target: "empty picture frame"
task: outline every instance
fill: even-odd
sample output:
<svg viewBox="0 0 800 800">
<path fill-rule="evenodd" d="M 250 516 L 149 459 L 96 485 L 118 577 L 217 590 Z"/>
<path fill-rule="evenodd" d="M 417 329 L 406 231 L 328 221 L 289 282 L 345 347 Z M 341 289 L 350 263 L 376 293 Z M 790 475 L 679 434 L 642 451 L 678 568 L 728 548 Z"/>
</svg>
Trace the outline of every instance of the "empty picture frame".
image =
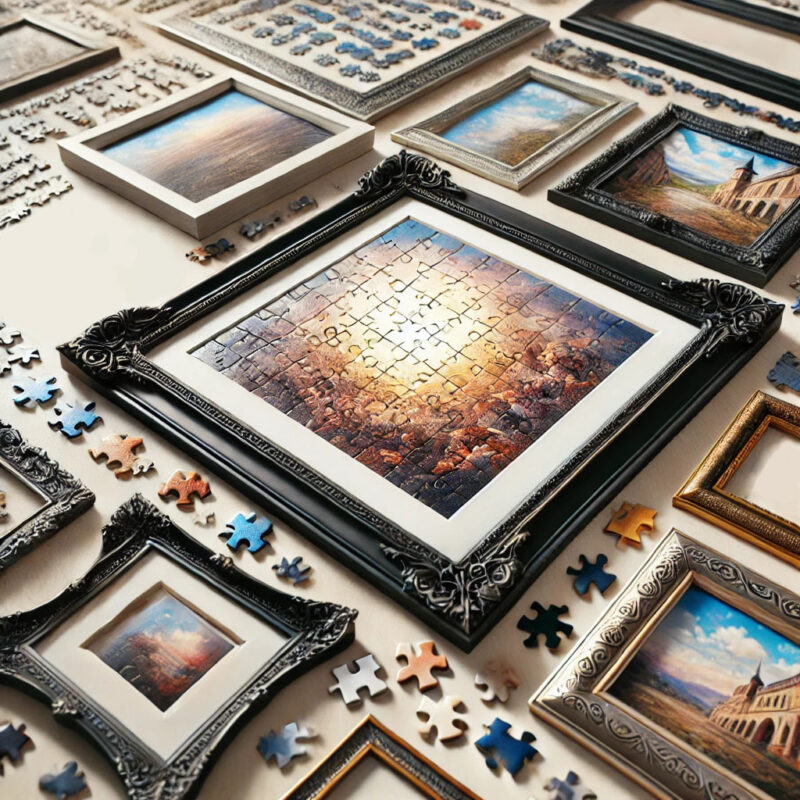
<svg viewBox="0 0 800 800">
<path fill-rule="evenodd" d="M 725 123 L 676 105 L 670 105 L 547 193 L 549 200 L 692 260 L 758 286 L 763 286 L 800 245 L 800 144 L 769 136 L 760 130 Z"/>
<path fill-rule="evenodd" d="M 119 57 L 119 49 L 86 37 L 80 32 L 28 14 L 0 20 L 0 101 L 4 101 L 53 82 L 70 75 Z"/>
<path fill-rule="evenodd" d="M 28 444 L 17 430 L 0 419 L 0 491 L 6 493 L 4 513 L 0 518 L 0 572 L 28 551 L 60 530 L 91 507 L 95 500 L 95 495 L 76 478 L 64 470 L 42 450 Z M 24 505 L 16 500 L 25 494 Z"/>
<path fill-rule="evenodd" d="M 675 30 L 673 35 L 623 19 L 625 15 L 648 6 L 640 0 L 594 0 L 562 20 L 561 25 L 565 28 L 652 58 L 796 110 L 800 110 L 800 80 L 793 69 L 792 54 L 797 52 L 800 35 L 800 17 L 763 4 L 739 0 L 659 0 L 674 20 L 685 20 L 683 27 Z M 754 56 L 724 52 L 727 41 L 735 38 L 731 29 L 726 32 L 723 26 L 733 24 L 740 28 L 739 36 L 743 42 L 763 32 L 775 39 L 767 43 L 767 50 L 785 57 L 788 68 L 780 67 L 785 74 L 755 63 Z M 706 26 L 698 16 L 689 21 L 687 13 L 695 15 L 702 11 L 707 20 Z"/>
<path fill-rule="evenodd" d="M 209 550 L 184 532 L 139 494 L 122 505 L 102 531 L 102 554 L 83 576 L 41 607 L 0 618 L 0 681 L 28 692 L 51 707 L 56 720 L 86 736 L 113 763 L 130 800 L 185 800 L 197 796 L 201 783 L 222 749 L 251 717 L 294 679 L 349 645 L 353 641 L 355 611 L 339 605 L 289 595 L 268 586 L 235 567 L 232 558 Z"/>
<path fill-rule="evenodd" d="M 392 133 L 392 140 L 442 159 L 502 185 L 519 190 L 539 174 L 576 149 L 634 108 L 637 103 L 531 67 L 526 67 L 502 81 L 421 122 Z"/>
<path fill-rule="evenodd" d="M 800 453 L 800 407 L 757 390 L 742 409 L 681 489 L 674 495 L 673 504 L 677 507 L 689 511 L 767 550 L 800 567 L 800 505 L 794 471 L 777 467 L 788 462 L 769 457 L 771 448 L 785 448 L 790 463 L 795 463 Z"/>
<path fill-rule="evenodd" d="M 373 127 L 247 76 L 231 73 L 206 82 L 111 123 L 58 143 L 64 164 L 98 182 L 199 239 L 259 207 L 285 195 L 371 149 L 374 135 Z"/>
</svg>

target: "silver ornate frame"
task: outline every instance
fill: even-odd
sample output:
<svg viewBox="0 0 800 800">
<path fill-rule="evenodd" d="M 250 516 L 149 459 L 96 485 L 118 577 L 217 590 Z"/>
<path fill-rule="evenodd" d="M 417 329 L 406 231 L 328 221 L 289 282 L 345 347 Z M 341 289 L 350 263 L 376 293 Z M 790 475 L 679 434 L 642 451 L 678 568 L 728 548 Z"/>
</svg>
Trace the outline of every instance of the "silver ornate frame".
<svg viewBox="0 0 800 800">
<path fill-rule="evenodd" d="M 636 102 L 528 66 L 490 87 L 467 98 L 445 110 L 420 122 L 390 134 L 394 141 L 432 155 L 502 185 L 519 190 L 535 177 L 584 144 L 637 106 Z M 439 134 L 446 129 L 499 99 L 528 81 L 534 81 L 600 107 L 568 130 L 517 164 L 511 165 L 448 141 Z"/>
<path fill-rule="evenodd" d="M 800 598 L 738 563 L 673 529 L 665 538 L 630 583 L 592 629 L 529 701 L 532 711 L 619 769 L 658 798 L 673 800 L 762 800 L 763 792 L 750 789 L 707 758 L 661 734 L 654 724 L 648 725 L 602 694 L 615 671 L 632 655 L 661 613 L 669 609 L 691 584 L 700 586 L 730 603 L 743 606 L 763 623 L 800 636 Z"/>
</svg>

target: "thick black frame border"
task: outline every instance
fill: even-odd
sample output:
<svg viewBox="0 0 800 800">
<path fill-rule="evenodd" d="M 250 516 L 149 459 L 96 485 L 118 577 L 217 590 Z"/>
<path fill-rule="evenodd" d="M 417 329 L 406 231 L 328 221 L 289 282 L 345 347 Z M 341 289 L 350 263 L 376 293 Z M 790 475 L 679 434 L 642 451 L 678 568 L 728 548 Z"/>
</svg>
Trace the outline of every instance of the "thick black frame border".
<svg viewBox="0 0 800 800">
<path fill-rule="evenodd" d="M 580 33 L 643 55 L 796 110 L 800 110 L 800 79 L 775 72 L 641 26 L 619 20 L 614 16 L 639 0 L 593 0 L 562 20 L 561 25 L 564 29 Z M 767 6 L 763 6 L 741 0 L 681 0 L 686 3 L 772 29 L 778 32 L 800 35 L 800 18 Z"/>
<path fill-rule="evenodd" d="M 673 219 L 632 203 L 628 203 L 600 190 L 599 186 L 624 166 L 679 127 L 686 127 L 800 166 L 800 145 L 768 135 L 758 129 L 733 125 L 697 113 L 675 104 L 671 104 L 627 136 L 615 142 L 597 158 L 548 191 L 548 199 L 556 204 L 585 215 L 682 256 L 762 288 L 788 258 L 800 247 L 800 200 L 785 212 L 748 247 L 734 245 L 702 233 Z"/>
<path fill-rule="evenodd" d="M 0 618 L 0 682 L 11 685 L 50 705 L 56 720 L 84 734 L 114 764 L 131 800 L 189 800 L 195 797 L 206 774 L 227 743 L 282 688 L 314 666 L 346 648 L 353 641 L 356 612 L 346 607 L 285 594 L 260 582 L 234 566 L 231 558 L 211 551 L 185 533 L 138 493 L 120 507 L 102 531 L 102 552 L 95 564 L 54 599 L 35 609 Z M 72 615 L 151 551 L 171 560 L 290 638 L 267 664 L 185 741 L 178 751 L 165 762 L 85 693 L 78 690 L 33 649 L 32 645 Z"/>
<path fill-rule="evenodd" d="M 495 201 L 455 186 L 447 173 L 425 157 L 401 152 L 384 160 L 361 179 L 359 190 L 304 224 L 158 308 L 129 309 L 105 318 L 60 348 L 64 367 L 88 379 L 97 390 L 156 430 L 382 590 L 467 652 L 486 635 L 544 567 L 611 497 L 688 421 L 779 327 L 782 307 L 743 286 L 710 281 L 675 283 L 668 276 Z M 453 562 L 413 538 L 202 397 L 148 360 L 145 353 L 193 322 L 406 196 L 413 198 L 497 234 L 697 326 L 697 336 L 662 374 L 565 464 L 461 561 Z M 604 445 L 602 458 L 589 460 Z M 536 509 L 532 526 L 527 520 Z"/>
<path fill-rule="evenodd" d="M 43 541 L 52 536 L 91 507 L 95 501 L 95 495 L 76 478 L 62 468 L 42 450 L 27 443 L 19 432 L 9 424 L 0 419 L 0 464 L 14 477 L 44 498 L 45 504 L 27 519 L 11 530 L 0 536 L 0 572 Z"/>
</svg>

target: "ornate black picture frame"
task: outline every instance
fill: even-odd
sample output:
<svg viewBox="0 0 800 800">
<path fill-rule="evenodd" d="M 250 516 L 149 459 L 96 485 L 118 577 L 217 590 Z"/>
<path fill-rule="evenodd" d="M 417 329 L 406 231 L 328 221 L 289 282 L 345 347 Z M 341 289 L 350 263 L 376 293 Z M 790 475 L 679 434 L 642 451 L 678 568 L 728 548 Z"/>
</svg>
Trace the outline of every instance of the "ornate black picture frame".
<svg viewBox="0 0 800 800">
<path fill-rule="evenodd" d="M 10 425 L 0 419 L 0 465 L 12 475 L 43 499 L 43 505 L 33 515 L 11 530 L 0 536 L 0 572 L 31 549 L 57 532 L 92 506 L 95 500 L 95 495 L 76 478 L 63 469 L 42 450 L 27 443 L 19 432 Z"/>
<path fill-rule="evenodd" d="M 699 114 L 671 103 L 660 113 L 623 138 L 617 141 L 597 158 L 548 191 L 548 197 L 552 202 L 595 219 L 682 256 L 754 285 L 763 286 L 800 245 L 800 202 L 796 201 L 784 211 L 747 247 L 716 238 L 664 215 L 614 196 L 600 188 L 606 181 L 629 165 L 645 151 L 662 141 L 678 128 L 685 128 L 796 165 L 800 172 L 800 145 L 767 135 L 758 129 L 733 125 Z"/>
<path fill-rule="evenodd" d="M 379 587 L 464 650 L 473 648 L 576 532 L 688 421 L 779 327 L 782 307 L 743 286 L 708 280 L 680 284 L 668 276 L 495 201 L 457 187 L 447 173 L 426 158 L 402 152 L 386 159 L 361 179 L 359 190 L 282 238 L 159 307 L 129 309 L 104 318 L 60 348 L 65 367 L 86 377 L 98 390 L 221 474 L 235 486 Z M 206 399 L 200 390 L 183 384 L 147 358 L 151 350 L 194 322 L 405 198 L 509 240 L 562 267 L 624 293 L 691 326 L 696 332 L 665 369 L 593 435 L 587 445 L 565 459 L 560 467 L 493 529 L 461 561 L 454 561 L 416 539 L 354 497 Z"/>
<path fill-rule="evenodd" d="M 618 19 L 617 15 L 638 0 L 593 0 L 560 22 L 563 28 L 619 46 L 629 51 L 641 54 L 793 109 L 800 110 L 800 80 L 794 75 L 785 75 L 638 25 Z M 745 0 L 682 0 L 688 4 L 722 15 L 787 34 L 800 35 L 800 18 L 770 6 L 752 3 Z"/>
<path fill-rule="evenodd" d="M 89 571 L 52 600 L 35 609 L 0 618 L 0 680 L 50 704 L 56 720 L 84 734 L 115 766 L 131 800 L 187 800 L 195 795 L 215 759 L 240 728 L 282 688 L 309 669 L 347 647 L 353 640 L 355 611 L 339 605 L 287 595 L 260 582 L 235 567 L 231 558 L 214 553 L 187 535 L 139 494 L 124 503 L 102 530 L 102 554 Z M 208 709 L 208 721 L 193 731 L 169 758 L 161 758 L 90 695 L 78 688 L 34 648 L 36 643 L 83 608 L 96 594 L 152 553 L 165 557 L 287 637 L 285 643 L 268 662 L 217 709 Z"/>
</svg>

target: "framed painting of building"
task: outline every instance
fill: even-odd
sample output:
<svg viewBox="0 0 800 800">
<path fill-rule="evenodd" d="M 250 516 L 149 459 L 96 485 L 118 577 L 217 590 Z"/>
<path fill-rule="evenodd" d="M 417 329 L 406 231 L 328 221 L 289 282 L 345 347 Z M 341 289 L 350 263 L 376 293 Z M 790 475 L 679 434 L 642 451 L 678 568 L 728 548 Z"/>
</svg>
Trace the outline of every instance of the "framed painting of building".
<svg viewBox="0 0 800 800">
<path fill-rule="evenodd" d="M 443 159 L 510 188 L 520 189 L 543 171 L 596 135 L 635 107 L 636 103 L 530 67 L 526 67 L 498 83 L 417 124 L 392 133 L 393 140 Z"/>
<path fill-rule="evenodd" d="M 673 505 L 691 512 L 795 564 L 800 567 L 800 503 L 791 474 L 778 469 L 777 452 L 791 455 L 800 450 L 800 407 L 757 390 L 751 397 L 684 485 L 673 497 Z"/>
<path fill-rule="evenodd" d="M 605 153 L 549 191 L 550 201 L 586 215 L 690 259 L 762 287 L 800 244 L 800 145 L 766 135 L 760 130 L 730 125 L 671 104 L 664 111 L 609 148 Z"/>
<path fill-rule="evenodd" d="M 795 797 L 800 766 L 800 597 L 676 530 L 670 532 L 603 616 L 530 700 L 532 711 L 625 773 L 654 796 L 674 800 L 705 800 L 711 796 L 740 800 L 790 800 Z"/>
<path fill-rule="evenodd" d="M 372 149 L 374 128 L 242 74 L 229 73 L 193 87 L 117 120 L 58 142 L 63 164 L 104 185 L 199 239 L 269 202 L 288 193 Z"/>
<path fill-rule="evenodd" d="M 0 20 L 0 101 L 4 101 L 53 82 L 72 74 L 120 57 L 117 46 L 109 46 L 85 37 L 83 33 L 31 15 L 25 14 Z"/>
<path fill-rule="evenodd" d="M 42 450 L 27 443 L 19 432 L 10 425 L 0 420 L 0 572 L 31 549 L 56 533 L 91 507 L 95 499 L 95 495 L 76 478 L 64 470 Z"/>
<path fill-rule="evenodd" d="M 329 3 L 324 9 L 297 3 L 288 15 L 278 8 L 265 15 L 260 7 L 242 4 L 219 9 L 196 9 L 161 21 L 157 26 L 163 34 L 207 53 L 235 67 L 284 86 L 363 121 L 372 122 L 440 84 L 545 30 L 550 23 L 503 2 L 484 0 L 477 6 L 471 3 L 455 4 L 440 0 L 423 3 L 407 3 L 377 15 L 371 3 L 355 2 L 342 9 Z"/>
<path fill-rule="evenodd" d="M 288 595 L 259 582 L 234 566 L 231 558 L 206 549 L 139 495 L 132 496 L 102 530 L 102 555 L 86 573 L 41 607 L 0 618 L 0 681 L 24 690 L 51 707 L 56 720 L 84 734 L 114 765 L 130 800 L 186 800 L 195 796 L 215 759 L 244 723 L 296 677 L 350 645 L 353 639 L 355 611 L 342 606 Z"/>
<path fill-rule="evenodd" d="M 129 309 L 101 320 L 61 348 L 65 367 L 85 377 L 100 391 L 186 449 L 274 514 L 328 550 L 461 647 L 473 648 L 561 547 L 759 347 L 779 325 L 781 308 L 741 285 L 706 281 L 683 283 L 459 186 L 426 157 L 402 152 L 385 160 L 362 178 L 357 191 L 287 235 L 160 307 Z"/>
<path fill-rule="evenodd" d="M 566 29 L 619 46 L 628 51 L 641 54 L 793 109 L 800 110 L 800 80 L 794 67 L 795 54 L 800 43 L 800 18 L 789 10 L 745 0 L 657 0 L 648 4 L 637 0 L 592 0 L 588 4 L 563 19 L 561 24 Z"/>
</svg>

